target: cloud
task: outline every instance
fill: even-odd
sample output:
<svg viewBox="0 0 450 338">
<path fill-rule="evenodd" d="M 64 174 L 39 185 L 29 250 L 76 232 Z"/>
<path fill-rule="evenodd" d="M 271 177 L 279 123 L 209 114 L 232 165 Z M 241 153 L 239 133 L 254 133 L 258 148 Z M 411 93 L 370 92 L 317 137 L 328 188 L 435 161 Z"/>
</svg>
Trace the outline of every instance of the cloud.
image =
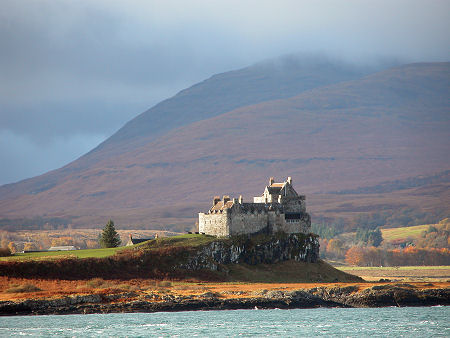
<svg viewBox="0 0 450 338">
<path fill-rule="evenodd" d="M 28 141 L 19 142 L 23 151 L 26 144 L 35 152 L 41 151 L 47 163 L 62 163 L 54 159 L 59 156 L 57 140 L 85 135 L 92 138 L 92 148 L 100 135 L 109 135 L 133 117 L 180 90 L 213 74 L 243 67 L 251 63 L 285 54 L 319 52 L 357 62 L 370 62 L 381 56 L 397 57 L 409 61 L 447 61 L 450 54 L 450 4 L 447 0 L 347 1 L 268 1 L 262 0 L 234 1 L 114 1 L 108 0 L 86 1 L 29 1 L 3 0 L 0 5 L 0 132 Z M 10 156 L 11 173 L 20 161 L 14 162 Z M 73 150 L 72 159 L 79 155 L 79 151 L 69 147 L 68 153 Z M 12 154 L 0 152 L 1 159 Z"/>
<path fill-rule="evenodd" d="M 43 145 L 37 144 L 25 136 L 15 134 L 9 131 L 0 131 L 0 150 L 2 165 L 0 168 L 0 184 L 4 184 L 14 182 L 20 179 L 39 175 L 44 173 L 53 168 L 57 168 L 63 166 L 92 149 L 93 145 L 97 145 L 105 139 L 105 135 L 85 135 L 77 134 L 64 137 L 58 137 L 53 142 Z"/>
</svg>

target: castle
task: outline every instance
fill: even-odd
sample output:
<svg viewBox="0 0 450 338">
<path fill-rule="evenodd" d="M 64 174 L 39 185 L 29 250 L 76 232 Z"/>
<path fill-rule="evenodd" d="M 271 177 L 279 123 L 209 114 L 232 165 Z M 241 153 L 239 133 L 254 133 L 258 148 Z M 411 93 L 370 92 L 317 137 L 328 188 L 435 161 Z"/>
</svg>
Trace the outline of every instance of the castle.
<svg viewBox="0 0 450 338">
<path fill-rule="evenodd" d="M 306 211 L 305 196 L 297 194 L 292 185 L 292 180 L 289 176 L 287 180 L 281 183 L 275 183 L 272 176 L 261 197 L 253 197 L 253 202 L 245 203 L 241 195 L 238 199 L 224 196 L 222 201 L 219 196 L 213 198 L 213 205 L 207 213 L 199 213 L 199 232 L 220 237 L 242 234 L 249 234 L 262 232 L 273 233 L 280 231 L 287 233 L 309 233 L 311 229 L 311 223 L 310 216 Z"/>
</svg>

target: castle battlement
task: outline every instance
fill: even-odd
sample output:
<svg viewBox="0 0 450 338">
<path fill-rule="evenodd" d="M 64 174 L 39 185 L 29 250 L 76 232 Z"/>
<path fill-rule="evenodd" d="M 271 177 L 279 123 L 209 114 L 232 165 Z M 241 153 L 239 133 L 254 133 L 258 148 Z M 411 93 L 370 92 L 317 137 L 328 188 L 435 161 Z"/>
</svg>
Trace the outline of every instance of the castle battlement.
<svg viewBox="0 0 450 338">
<path fill-rule="evenodd" d="M 244 202 L 242 196 L 238 198 L 231 198 L 225 194 L 222 199 L 218 196 L 213 197 L 213 204 L 207 213 L 199 213 L 199 232 L 216 236 L 228 236 L 242 234 L 249 234 L 261 232 L 274 233 L 280 231 L 287 233 L 309 233 L 311 228 L 310 215 L 306 212 L 305 195 L 299 195 L 292 186 L 292 180 L 289 176 L 286 181 L 279 183 L 274 183 L 274 178 L 270 178 L 268 187 L 267 185 L 262 195 L 253 198 L 253 202 Z"/>
</svg>

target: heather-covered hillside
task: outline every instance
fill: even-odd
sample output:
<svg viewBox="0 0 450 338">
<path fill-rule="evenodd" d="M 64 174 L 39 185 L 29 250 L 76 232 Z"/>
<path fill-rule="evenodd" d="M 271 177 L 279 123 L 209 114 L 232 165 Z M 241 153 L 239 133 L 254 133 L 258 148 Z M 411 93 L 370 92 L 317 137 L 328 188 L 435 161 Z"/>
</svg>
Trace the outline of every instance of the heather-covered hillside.
<svg viewBox="0 0 450 338">
<path fill-rule="evenodd" d="M 390 181 L 410 179 L 420 175 L 433 177 L 450 168 L 448 152 L 450 142 L 450 63 L 424 63 L 404 65 L 364 76 L 361 70 L 328 67 L 304 68 L 294 65 L 295 72 L 272 65 L 266 69 L 261 65 L 239 71 L 221 74 L 192 87 L 165 101 L 131 121 L 97 149 L 65 167 L 39 177 L 0 187 L 0 218 L 63 217 L 78 226 L 90 226 L 104 223 L 105 218 L 112 217 L 119 223 L 136 226 L 173 228 L 176 223 L 191 224 L 197 212 L 208 208 L 211 196 L 219 194 L 243 195 L 245 199 L 261 193 L 269 176 L 280 178 L 292 176 L 296 190 L 307 195 L 308 208 L 316 214 L 350 215 L 353 208 L 382 205 L 425 207 L 429 210 L 450 206 L 448 181 L 435 181 L 420 187 L 407 187 L 416 191 L 411 195 L 404 189 L 376 194 L 361 195 L 360 187 L 375 186 Z M 323 194 L 331 191 L 350 191 L 356 194 Z"/>
</svg>

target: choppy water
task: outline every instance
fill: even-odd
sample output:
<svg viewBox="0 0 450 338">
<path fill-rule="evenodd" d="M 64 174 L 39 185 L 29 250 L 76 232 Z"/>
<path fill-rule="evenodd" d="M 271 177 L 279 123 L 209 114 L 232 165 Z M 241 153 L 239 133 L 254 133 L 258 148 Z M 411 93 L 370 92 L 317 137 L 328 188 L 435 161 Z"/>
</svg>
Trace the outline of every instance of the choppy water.
<svg viewBox="0 0 450 338">
<path fill-rule="evenodd" d="M 400 336 L 428 337 L 433 336 L 450 336 L 450 307 L 409 307 L 403 308 L 350 309 L 332 308 L 281 310 L 241 310 L 158 313 L 67 315 L 0 317 L 0 336 L 61 336 L 65 337 L 82 336 L 100 337 L 111 336 L 117 337 L 156 336 L 214 336 L 218 337 L 241 336 L 280 336 L 284 337 L 303 336 Z"/>
</svg>

